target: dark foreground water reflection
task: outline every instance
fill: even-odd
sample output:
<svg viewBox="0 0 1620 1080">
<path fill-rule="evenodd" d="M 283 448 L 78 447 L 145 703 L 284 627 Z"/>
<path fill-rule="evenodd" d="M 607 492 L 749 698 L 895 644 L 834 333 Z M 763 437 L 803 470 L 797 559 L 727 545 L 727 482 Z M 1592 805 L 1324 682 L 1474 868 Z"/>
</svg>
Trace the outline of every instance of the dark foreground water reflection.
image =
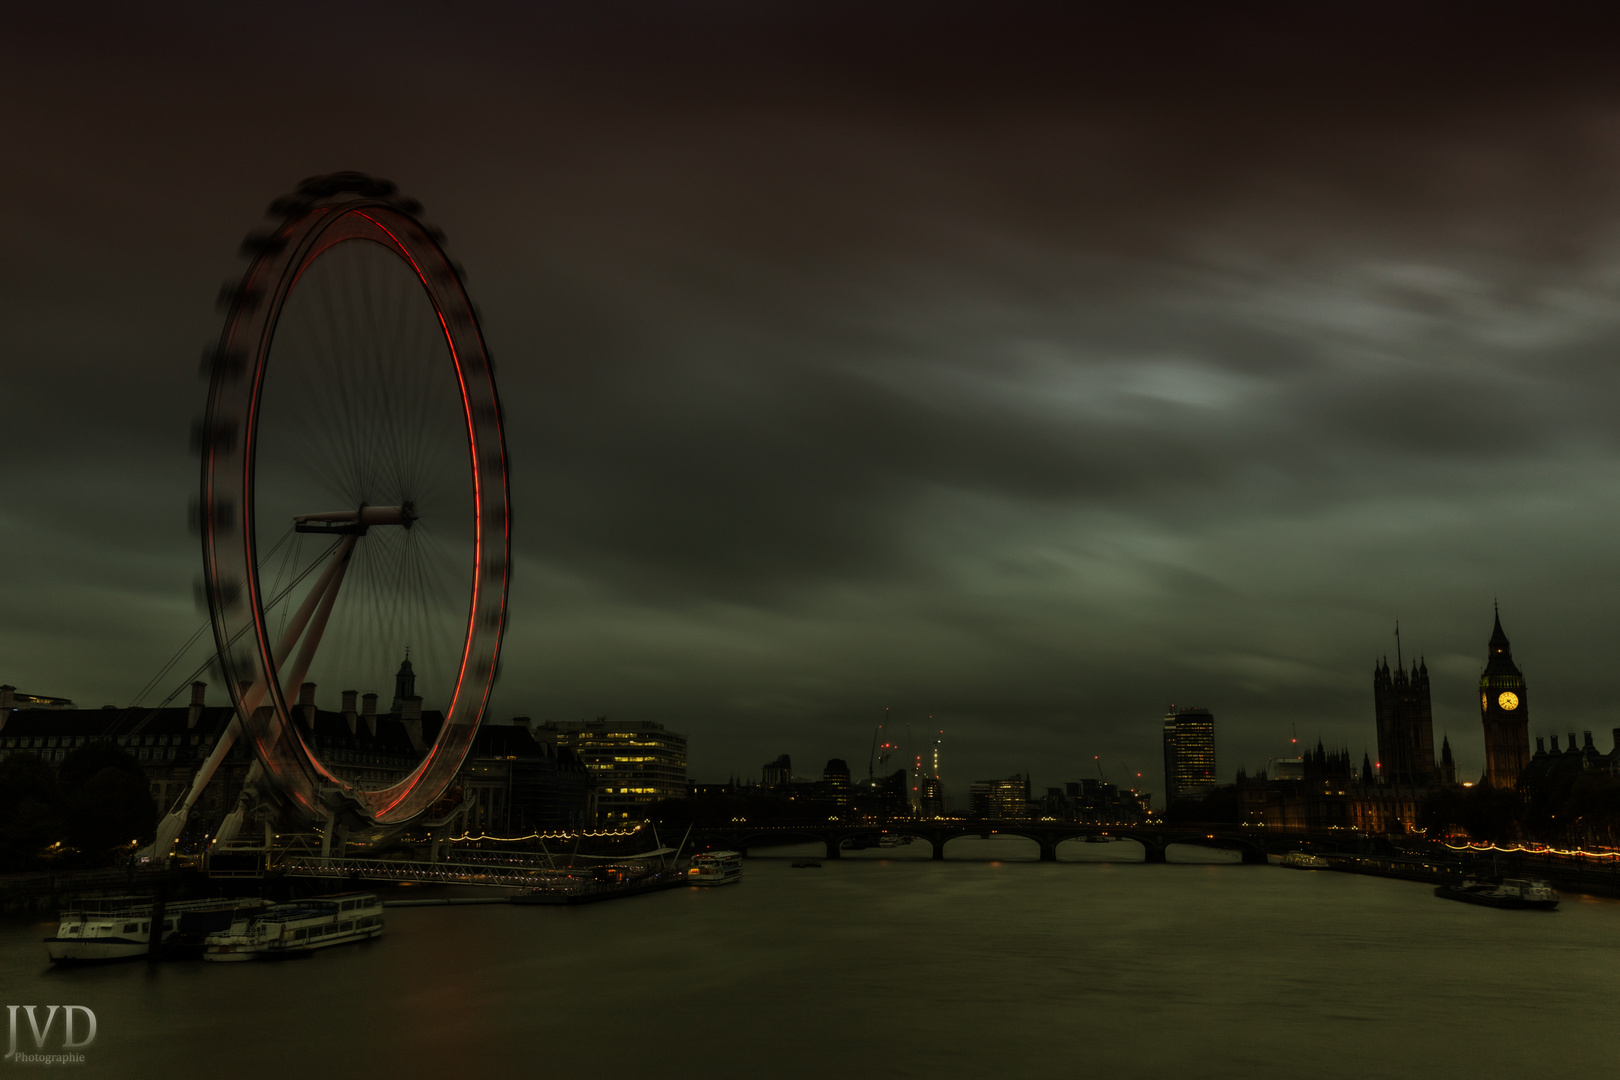
<svg viewBox="0 0 1620 1080">
<path fill-rule="evenodd" d="M 926 844 L 793 870 L 787 858 L 751 858 L 740 886 L 685 889 L 576 909 L 494 906 L 389 910 L 385 937 L 290 963 L 127 965 L 52 972 L 39 940 L 51 927 L 33 922 L 0 925 L 0 1004 L 83 1004 L 96 1010 L 100 1034 L 68 1075 L 147 1077 L 439 1077 L 488 1076 L 894 1077 L 1241 1076 L 1382 1077 L 1613 1076 L 1618 1069 L 1613 1026 L 1620 981 L 1620 903 L 1569 896 L 1557 914 L 1503 912 L 1436 900 L 1424 884 L 1223 863 L 1080 863 L 1109 849 L 1066 843 L 1059 864 L 1027 862 L 1035 850 L 1012 838 L 953 842 L 949 862 L 928 862 Z M 0 1074 L 32 1076 L 31 1067 L 0 1062 Z"/>
</svg>

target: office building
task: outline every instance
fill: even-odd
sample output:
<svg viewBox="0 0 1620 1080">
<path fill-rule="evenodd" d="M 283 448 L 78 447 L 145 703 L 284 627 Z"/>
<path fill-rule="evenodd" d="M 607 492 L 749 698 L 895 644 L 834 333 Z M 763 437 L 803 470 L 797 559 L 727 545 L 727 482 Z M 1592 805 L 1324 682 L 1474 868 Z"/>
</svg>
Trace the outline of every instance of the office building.
<svg viewBox="0 0 1620 1080">
<path fill-rule="evenodd" d="M 1213 715 L 1206 709 L 1197 706 L 1176 709 L 1173 705 L 1163 722 L 1163 744 L 1167 807 L 1184 798 L 1198 798 L 1210 793 L 1216 785 L 1216 762 Z"/>
<path fill-rule="evenodd" d="M 548 721 L 535 729 L 535 736 L 574 752 L 590 772 L 595 783 L 598 823 L 617 824 L 644 820 L 654 803 L 667 799 L 687 798 L 687 737 L 667 730 L 660 724 L 647 721 L 611 722 L 605 716 L 593 721 L 563 722 Z"/>
</svg>

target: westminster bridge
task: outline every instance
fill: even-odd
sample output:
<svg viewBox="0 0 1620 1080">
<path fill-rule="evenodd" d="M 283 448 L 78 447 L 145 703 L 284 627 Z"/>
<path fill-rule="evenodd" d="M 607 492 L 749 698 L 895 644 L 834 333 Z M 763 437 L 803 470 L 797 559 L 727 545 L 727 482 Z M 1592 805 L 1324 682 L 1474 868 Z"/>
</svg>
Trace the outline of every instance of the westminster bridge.
<svg viewBox="0 0 1620 1080">
<path fill-rule="evenodd" d="M 694 822 L 690 842 L 698 849 L 727 849 L 747 854 L 749 849 L 810 843 L 823 843 L 827 860 L 840 858 L 844 849 L 878 846 L 885 837 L 928 841 L 934 860 L 944 860 L 946 845 L 952 840 L 965 837 L 1017 836 L 1029 839 L 1038 845 L 1040 862 L 1056 862 L 1058 845 L 1068 840 L 1099 841 L 1133 840 L 1142 846 L 1145 863 L 1166 863 L 1166 849 L 1173 844 L 1198 846 L 1239 852 L 1244 863 L 1265 864 L 1269 855 L 1305 849 L 1322 852 L 1359 853 L 1367 846 L 1367 836 L 1350 830 L 1316 833 L 1276 831 L 1228 824 L 1096 824 L 1068 821 L 1028 820 L 894 819 L 879 823 L 834 821 L 769 821 L 754 823 L 739 819 L 727 822 Z"/>
</svg>

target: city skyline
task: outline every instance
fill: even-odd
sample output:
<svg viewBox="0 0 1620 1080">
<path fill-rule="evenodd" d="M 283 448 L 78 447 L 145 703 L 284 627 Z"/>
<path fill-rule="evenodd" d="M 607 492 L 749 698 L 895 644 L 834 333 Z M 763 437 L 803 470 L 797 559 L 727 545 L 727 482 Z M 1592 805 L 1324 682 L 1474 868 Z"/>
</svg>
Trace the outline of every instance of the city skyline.
<svg viewBox="0 0 1620 1080">
<path fill-rule="evenodd" d="M 747 774 L 784 751 L 805 762 L 858 757 L 880 717 L 941 729 L 947 789 L 1033 769 L 1040 785 L 1129 768 L 1155 793 L 1164 707 L 1199 703 L 1218 716 L 1222 781 L 1300 744 L 1375 748 L 1371 665 L 1394 652 L 1393 622 L 1431 675 L 1434 744 L 1448 737 L 1462 779 L 1484 770 L 1477 690 L 1496 599 L 1536 705 L 1531 732 L 1607 731 L 1620 587 L 1607 572 L 1620 458 L 1609 418 L 1619 394 L 1618 80 L 1586 27 L 1478 18 L 1462 51 L 1446 18 L 1367 19 L 1338 31 L 1332 51 L 1301 49 L 1308 27 L 1188 21 L 1131 50 L 1146 23 L 1029 14 L 987 27 L 948 12 L 929 21 L 833 8 L 740 24 L 701 8 L 623 29 L 605 17 L 503 11 L 377 27 L 356 13 L 322 16 L 371 35 L 376 49 L 257 36 L 252 15 L 107 11 L 85 26 L 36 13 L 1 44 L 18 168 L 5 177 L 7 462 L 0 474 L 0 682 L 90 705 L 127 702 L 196 626 L 197 546 L 184 527 L 197 476 L 185 439 L 203 400 L 194 359 L 220 328 L 212 300 L 265 204 L 308 174 L 353 167 L 396 179 L 444 229 L 483 313 L 511 435 L 517 559 L 503 673 L 489 719 L 651 721 L 688 735 L 694 777 Z M 292 87 L 237 77 L 282 66 L 301 73 Z"/>
</svg>

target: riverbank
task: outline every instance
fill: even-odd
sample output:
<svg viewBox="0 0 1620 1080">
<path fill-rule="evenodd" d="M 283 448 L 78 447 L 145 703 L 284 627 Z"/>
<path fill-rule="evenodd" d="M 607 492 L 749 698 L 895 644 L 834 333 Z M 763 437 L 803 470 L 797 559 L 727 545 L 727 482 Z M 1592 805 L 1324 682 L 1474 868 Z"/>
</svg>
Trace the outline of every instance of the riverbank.
<svg viewBox="0 0 1620 1080">
<path fill-rule="evenodd" d="M 1393 856 L 1327 856 L 1331 870 L 1436 884 L 1454 884 L 1468 877 L 1510 877 L 1543 880 L 1562 893 L 1579 894 L 1607 898 L 1620 898 L 1620 868 L 1575 864 L 1566 856 L 1545 856 L 1535 853 L 1451 853 L 1446 854 L 1430 853 Z"/>
</svg>

